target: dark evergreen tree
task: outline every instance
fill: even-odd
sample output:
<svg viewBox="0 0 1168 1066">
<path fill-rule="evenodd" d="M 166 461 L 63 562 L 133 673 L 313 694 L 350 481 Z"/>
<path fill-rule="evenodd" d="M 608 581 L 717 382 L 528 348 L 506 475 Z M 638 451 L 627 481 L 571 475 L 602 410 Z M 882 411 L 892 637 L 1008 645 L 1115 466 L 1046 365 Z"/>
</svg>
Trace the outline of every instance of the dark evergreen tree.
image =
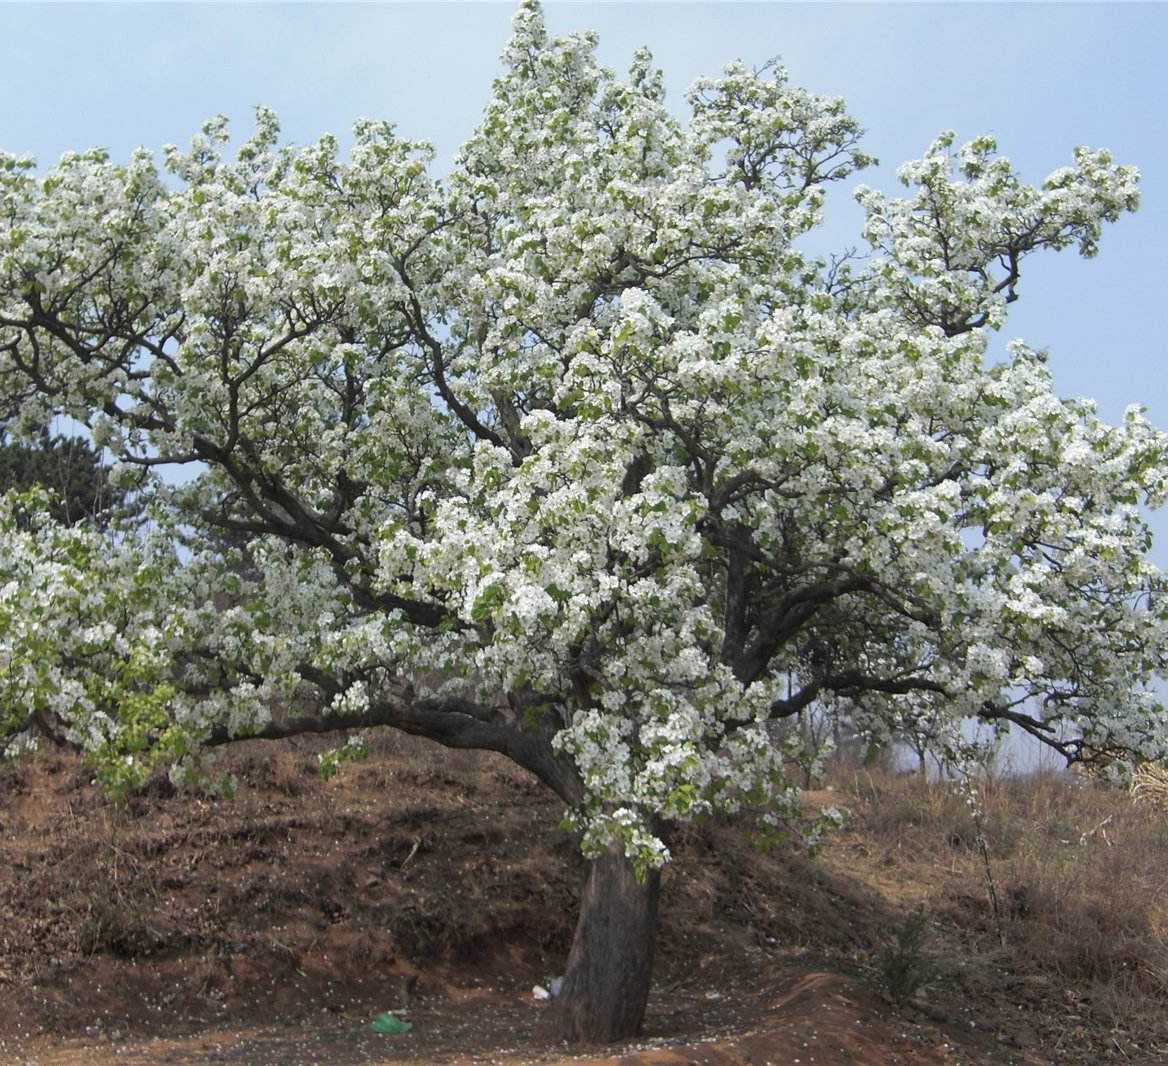
<svg viewBox="0 0 1168 1066">
<path fill-rule="evenodd" d="M 0 425 L 0 491 L 26 490 L 39 483 L 54 494 L 52 513 L 57 521 L 70 525 L 88 520 L 104 527 L 116 513 L 127 505 L 127 491 L 111 484 L 108 466 L 104 463 L 100 452 L 83 437 L 51 434 L 47 428 L 33 441 L 15 439 Z"/>
</svg>

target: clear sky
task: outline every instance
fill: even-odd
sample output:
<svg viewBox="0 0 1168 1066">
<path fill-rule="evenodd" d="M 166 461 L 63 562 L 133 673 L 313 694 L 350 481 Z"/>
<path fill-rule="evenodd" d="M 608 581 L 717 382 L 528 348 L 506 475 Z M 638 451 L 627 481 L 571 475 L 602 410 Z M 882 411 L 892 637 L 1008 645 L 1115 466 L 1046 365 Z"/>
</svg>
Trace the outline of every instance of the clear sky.
<svg viewBox="0 0 1168 1066">
<path fill-rule="evenodd" d="M 1061 393 L 1096 397 L 1105 416 L 1117 419 L 1128 402 L 1145 403 L 1156 423 L 1168 427 L 1168 288 L 1168 92 L 1165 87 L 1168 4 L 552 3 L 545 10 L 553 33 L 588 27 L 600 32 L 603 61 L 623 69 L 636 45 L 648 44 L 664 69 L 675 108 L 684 109 L 683 90 L 695 78 L 737 58 L 753 64 L 781 55 L 795 82 L 819 92 L 843 95 L 869 132 L 867 146 L 882 162 L 858 180 L 892 189 L 895 164 L 920 153 L 939 131 L 953 127 L 962 139 L 989 131 L 1032 181 L 1068 161 L 1074 145 L 1106 146 L 1143 170 L 1144 207 L 1106 234 L 1098 259 L 1084 262 L 1069 252 L 1029 260 L 1006 334 L 1049 349 Z M 0 4 L 0 150 L 32 154 L 47 165 L 67 149 L 103 145 L 122 158 L 133 146 L 184 143 L 204 118 L 223 111 L 242 132 L 259 102 L 276 107 L 289 138 L 304 142 L 327 130 L 343 134 L 358 116 L 389 117 L 407 134 L 434 142 L 442 171 L 481 113 L 513 10 L 511 3 L 313 4 Z M 826 246 L 858 243 L 860 214 L 843 188 L 830 200 Z M 1159 521 L 1158 561 L 1168 563 L 1168 521 Z"/>
</svg>

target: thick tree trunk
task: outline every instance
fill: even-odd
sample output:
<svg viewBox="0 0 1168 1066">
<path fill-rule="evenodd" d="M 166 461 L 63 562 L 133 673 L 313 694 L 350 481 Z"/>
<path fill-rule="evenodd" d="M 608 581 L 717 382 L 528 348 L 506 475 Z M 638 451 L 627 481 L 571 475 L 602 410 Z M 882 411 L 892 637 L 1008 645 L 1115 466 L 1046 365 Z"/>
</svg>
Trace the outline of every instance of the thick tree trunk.
<svg viewBox="0 0 1168 1066">
<path fill-rule="evenodd" d="M 650 987 L 657 926 L 660 874 L 652 870 L 643 883 L 637 880 L 631 863 L 618 851 L 609 851 L 591 862 L 564 982 L 553 1006 L 553 1026 L 556 1036 L 573 1043 L 608 1043 L 637 1036 L 641 1029 Z"/>
</svg>

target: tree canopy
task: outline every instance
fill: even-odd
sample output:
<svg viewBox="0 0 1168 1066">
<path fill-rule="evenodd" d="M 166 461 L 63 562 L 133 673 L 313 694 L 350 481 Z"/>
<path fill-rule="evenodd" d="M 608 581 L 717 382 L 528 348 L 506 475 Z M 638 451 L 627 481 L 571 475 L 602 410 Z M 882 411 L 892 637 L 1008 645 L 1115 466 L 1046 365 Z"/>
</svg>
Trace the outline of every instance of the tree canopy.
<svg viewBox="0 0 1168 1066">
<path fill-rule="evenodd" d="M 661 824 L 758 804 L 783 820 L 799 803 L 767 726 L 817 703 L 878 736 L 927 720 L 939 744 L 958 750 L 963 718 L 1019 726 L 1074 760 L 1097 753 L 1167 751 L 1156 681 L 1165 664 L 1163 577 L 1150 562 L 1142 508 L 1164 501 L 1166 439 L 1132 406 L 1118 427 L 1101 421 L 1088 401 L 1058 399 L 1045 355 L 1017 340 L 1001 362 L 986 353 L 1022 288 L 1025 258 L 1043 248 L 1095 255 L 1103 226 L 1138 206 L 1138 172 L 1086 147 L 1039 185 L 1026 184 L 988 136 L 962 144 L 947 132 L 901 170 L 902 198 L 859 188 L 870 255 L 824 261 L 802 252 L 799 239 L 820 224 L 827 190 L 873 162 L 843 101 L 792 87 L 783 68 L 733 66 L 691 88 L 684 121 L 665 105 L 662 76 L 642 49 L 623 78 L 597 64 L 594 34 L 548 39 L 537 3 L 523 2 L 481 123 L 442 180 L 430 174 L 431 147 L 401 139 L 388 122 L 358 121 L 347 156 L 331 134 L 308 146 L 281 145 L 275 115 L 259 108 L 253 135 L 231 155 L 226 120 L 209 121 L 187 151 L 166 147 L 162 172 L 146 149 L 120 164 L 99 150 L 68 155 L 42 175 L 26 159 L 0 155 L 0 396 L 31 420 L 61 412 L 83 422 L 129 473 L 186 463 L 197 473 L 182 486 L 156 479 L 150 492 L 156 531 L 98 551 L 93 531 L 65 531 L 46 518 L 16 537 L 14 513 L 37 502 L 10 497 L 0 555 L 0 705 L 34 709 L 14 723 L 90 746 L 115 778 L 237 738 L 389 725 L 453 746 L 502 751 L 562 796 L 588 856 L 618 856 L 644 878 L 669 859 Z M 308 711 L 272 713 L 309 690 Z M 167 544 L 180 531 L 194 552 L 181 559 Z"/>
</svg>

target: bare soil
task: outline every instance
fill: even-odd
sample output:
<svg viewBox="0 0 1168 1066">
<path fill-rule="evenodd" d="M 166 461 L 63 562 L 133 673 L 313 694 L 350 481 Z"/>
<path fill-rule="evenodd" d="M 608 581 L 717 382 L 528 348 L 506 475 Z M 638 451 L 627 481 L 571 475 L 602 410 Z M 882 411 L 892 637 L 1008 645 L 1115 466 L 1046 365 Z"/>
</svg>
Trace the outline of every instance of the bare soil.
<svg viewBox="0 0 1168 1066">
<path fill-rule="evenodd" d="M 676 833 L 663 886 L 663 921 L 654 989 L 643 1039 L 615 1048 L 569 1049 L 549 1039 L 545 1004 L 531 994 L 563 967 L 584 870 L 573 840 L 559 829 L 559 803 L 527 775 L 491 755 L 452 753 L 400 738 L 377 740 L 372 756 L 325 783 L 316 772 L 318 746 L 309 741 L 239 745 L 223 762 L 240 782 L 234 799 L 177 795 L 161 780 L 120 807 L 101 794 L 80 762 L 52 753 L 0 774 L 0 1063 L 52 1066 L 224 1063 L 270 1066 L 424 1063 L 763 1064 L 1016 1064 L 1168 1061 L 1166 1026 L 1091 1010 L 1098 986 L 1073 982 L 1003 948 L 981 885 L 967 876 L 954 883 L 959 858 L 941 855 L 928 865 L 887 859 L 888 839 L 858 826 L 837 836 L 818 859 L 782 847 L 759 853 L 744 826 L 711 822 Z M 896 931 L 918 904 L 930 909 L 929 953 L 946 962 L 927 990 L 895 1003 L 880 970 Z M 368 1023 L 387 1009 L 414 1024 L 407 1035 L 381 1036 Z"/>
</svg>

